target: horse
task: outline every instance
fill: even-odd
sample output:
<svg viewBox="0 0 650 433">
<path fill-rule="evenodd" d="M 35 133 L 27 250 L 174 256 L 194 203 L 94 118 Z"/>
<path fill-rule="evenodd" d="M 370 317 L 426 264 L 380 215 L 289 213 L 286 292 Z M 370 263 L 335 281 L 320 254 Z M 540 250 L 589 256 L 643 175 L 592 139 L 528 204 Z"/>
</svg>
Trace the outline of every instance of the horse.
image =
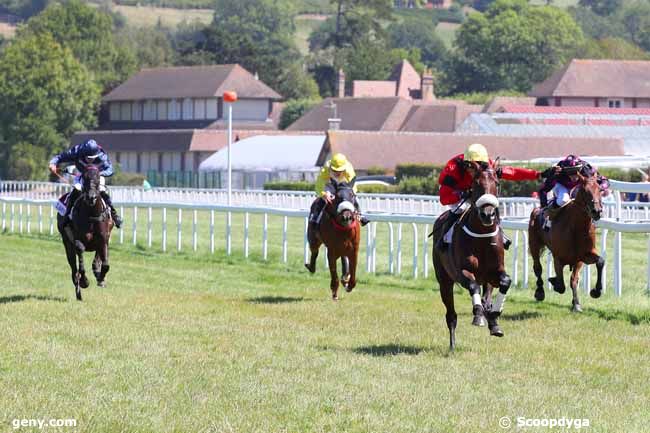
<svg viewBox="0 0 650 433">
<path fill-rule="evenodd" d="M 67 225 L 64 217 L 60 213 L 57 217 L 57 228 L 61 235 L 71 270 L 72 281 L 75 287 L 76 299 L 82 300 L 81 288 L 86 288 L 90 285 L 85 272 L 83 257 L 84 251 L 95 251 L 95 256 L 91 267 L 99 287 L 106 287 L 105 277 L 110 268 L 109 261 L 109 243 L 111 231 L 114 225 L 110 215 L 110 209 L 101 198 L 99 190 L 100 184 L 100 178 L 99 169 L 93 165 L 88 165 L 83 174 L 82 191 L 75 203 L 68 204 L 74 207 L 71 213 L 71 220 Z"/>
<path fill-rule="evenodd" d="M 455 226 L 451 243 L 446 251 L 442 252 L 435 246 L 440 238 L 444 235 L 443 224 L 450 211 L 446 212 L 436 220 L 433 231 L 434 243 L 432 255 L 436 278 L 439 284 L 441 297 L 446 309 L 446 321 L 449 332 L 449 349 L 453 352 L 456 346 L 455 331 L 457 324 L 457 314 L 455 310 L 453 291 L 454 283 L 459 283 L 468 290 L 472 300 L 473 310 L 473 326 L 484 326 L 486 314 L 489 331 L 492 336 L 502 337 L 504 333 L 499 326 L 497 320 L 501 313 L 507 292 L 511 284 L 511 279 L 505 270 L 503 241 L 500 231 L 497 193 L 498 179 L 496 173 L 498 161 L 492 166 L 473 162 L 474 176 L 469 197 L 470 206 Z M 492 303 L 492 288 L 499 287 L 495 303 Z M 483 286 L 483 298 L 481 298 L 481 286 Z"/>
<path fill-rule="evenodd" d="M 338 300 L 339 279 L 337 273 L 337 260 L 341 257 L 342 267 L 342 275 L 340 282 L 349 293 L 356 287 L 356 274 L 360 237 L 360 226 L 358 213 L 354 206 L 355 200 L 355 194 L 353 190 L 353 183 L 342 182 L 336 185 L 335 199 L 324 207 L 322 220 L 318 231 L 308 230 L 308 239 L 311 253 L 309 262 L 304 265 L 313 274 L 316 269 L 316 262 L 319 252 L 320 245 L 324 243 L 327 248 L 327 256 L 331 279 L 330 286 L 333 301 Z"/>
<path fill-rule="evenodd" d="M 566 290 L 563 274 L 564 267 L 568 264 L 572 272 L 570 280 L 570 285 L 573 293 L 572 306 L 572 312 L 581 312 L 582 308 L 579 301 L 577 290 L 581 270 L 584 264 L 596 264 L 597 272 L 597 280 L 595 288 L 590 291 L 591 298 L 599 298 L 602 293 L 602 271 L 606 261 L 596 253 L 595 227 L 594 222 L 600 219 L 602 211 L 601 191 L 595 175 L 585 176 L 578 172 L 579 184 L 572 192 L 574 199 L 564 206 L 554 219 L 549 231 L 544 230 L 544 213 L 542 209 L 536 208 L 531 212 L 528 229 L 529 241 L 529 250 L 534 262 L 533 269 L 537 279 L 536 284 L 535 299 L 542 302 L 545 298 L 544 285 L 542 277 L 541 253 L 546 246 L 553 255 L 555 276 L 549 279 L 554 290 L 561 294 Z"/>
</svg>

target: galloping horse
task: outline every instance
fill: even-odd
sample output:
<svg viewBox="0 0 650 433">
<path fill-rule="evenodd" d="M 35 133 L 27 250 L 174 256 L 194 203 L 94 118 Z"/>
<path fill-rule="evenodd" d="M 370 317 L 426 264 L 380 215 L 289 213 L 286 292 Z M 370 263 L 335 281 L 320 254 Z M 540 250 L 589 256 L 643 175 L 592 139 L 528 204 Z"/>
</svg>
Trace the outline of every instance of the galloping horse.
<svg viewBox="0 0 650 433">
<path fill-rule="evenodd" d="M 319 231 L 308 230 L 308 238 L 311 254 L 309 263 L 305 264 L 306 268 L 313 274 L 316 269 L 316 262 L 321 244 L 324 243 L 327 248 L 327 256 L 331 279 L 330 286 L 333 300 L 338 300 L 339 281 L 337 273 L 337 259 L 341 258 L 342 266 L 342 276 L 340 280 L 347 292 L 351 292 L 356 285 L 356 271 L 360 237 L 360 227 L 358 213 L 354 206 L 354 197 L 353 184 L 344 182 L 336 185 L 336 192 L 334 201 L 327 204 L 324 209 Z"/>
<path fill-rule="evenodd" d="M 500 315 L 511 280 L 505 271 L 503 241 L 499 232 L 501 228 L 499 224 L 497 190 L 498 181 L 496 174 L 497 163 L 493 167 L 471 163 L 475 173 L 469 198 L 471 205 L 455 226 L 451 244 L 446 252 L 441 252 L 435 246 L 439 238 L 444 235 L 442 228 L 449 211 L 440 216 L 434 226 L 434 233 L 433 263 L 440 288 L 441 297 L 447 311 L 446 320 L 450 336 L 450 352 L 455 349 L 455 330 L 457 323 L 457 314 L 454 307 L 453 287 L 455 282 L 459 283 L 468 290 L 472 300 L 474 317 L 472 324 L 478 326 L 484 326 L 486 312 L 490 335 L 502 337 L 503 333 L 498 324 L 497 320 Z M 492 289 L 496 286 L 500 287 L 495 303 L 492 304 Z M 483 288 L 483 298 L 481 298 L 481 284 Z"/>
<path fill-rule="evenodd" d="M 61 235 L 72 274 L 72 281 L 75 286 L 75 292 L 78 300 L 82 300 L 81 288 L 88 288 L 89 282 L 85 273 L 83 258 L 83 251 L 94 251 L 95 255 L 92 266 L 93 271 L 99 287 L 105 287 L 105 276 L 109 270 L 108 249 L 110 234 L 114 224 L 110 216 L 110 209 L 101 198 L 99 190 L 100 182 L 100 176 L 98 168 L 93 165 L 88 165 L 83 175 L 83 186 L 81 194 L 75 203 L 70 203 L 74 208 L 71 214 L 72 223 L 66 224 L 63 216 L 59 214 L 57 218 L 57 226 Z"/>
<path fill-rule="evenodd" d="M 600 220 L 602 209 L 600 189 L 595 175 L 585 176 L 578 174 L 580 182 L 572 194 L 575 198 L 563 207 L 559 216 L 555 218 L 549 232 L 544 230 L 544 218 L 543 211 L 539 208 L 535 208 L 531 213 L 528 230 L 529 236 L 529 247 L 534 263 L 534 272 L 537 278 L 535 296 L 538 301 L 543 301 L 545 297 L 540 256 L 543 249 L 547 247 L 553 255 L 555 272 L 556 276 L 549 279 L 555 291 L 561 294 L 566 290 L 563 275 L 564 266 L 569 265 L 572 272 L 570 282 L 573 294 L 572 311 L 577 312 L 582 311 L 577 292 L 580 274 L 583 264 L 596 264 L 597 272 L 597 281 L 595 289 L 590 291 L 590 295 L 594 298 L 600 297 L 602 293 L 602 272 L 605 262 L 603 258 L 597 254 L 595 246 L 595 226 L 592 222 Z"/>
</svg>

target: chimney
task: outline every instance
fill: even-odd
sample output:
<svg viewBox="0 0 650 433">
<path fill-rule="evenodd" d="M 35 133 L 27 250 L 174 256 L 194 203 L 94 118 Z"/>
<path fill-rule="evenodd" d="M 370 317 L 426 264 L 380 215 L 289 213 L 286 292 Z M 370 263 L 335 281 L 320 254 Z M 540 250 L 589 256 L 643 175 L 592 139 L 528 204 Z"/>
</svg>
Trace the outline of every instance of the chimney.
<svg viewBox="0 0 650 433">
<path fill-rule="evenodd" d="M 434 93 L 434 88 L 433 75 L 431 69 L 426 69 L 422 75 L 421 86 L 421 100 L 429 102 L 435 101 L 436 97 Z"/>
<path fill-rule="evenodd" d="M 337 92 L 337 97 L 340 98 L 344 98 L 345 96 L 345 75 L 342 69 L 339 69 L 338 73 L 336 90 Z"/>
<path fill-rule="evenodd" d="M 340 129 L 341 119 L 339 118 L 328 118 L 328 130 L 338 130 Z"/>
<path fill-rule="evenodd" d="M 254 75 L 254 79 L 257 80 L 259 80 L 259 76 L 257 70 Z"/>
</svg>

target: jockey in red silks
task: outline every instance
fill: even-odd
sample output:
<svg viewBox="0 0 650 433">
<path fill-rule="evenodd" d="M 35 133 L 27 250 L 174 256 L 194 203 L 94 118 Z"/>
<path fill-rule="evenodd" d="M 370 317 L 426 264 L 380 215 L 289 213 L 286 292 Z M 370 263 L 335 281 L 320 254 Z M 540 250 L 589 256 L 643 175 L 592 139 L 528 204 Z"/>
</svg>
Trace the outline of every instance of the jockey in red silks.
<svg viewBox="0 0 650 433">
<path fill-rule="evenodd" d="M 463 213 L 471 205 L 465 200 L 469 197 L 469 193 L 475 173 L 469 162 L 475 162 L 492 166 L 493 162 L 489 157 L 487 150 L 483 145 L 476 143 L 468 146 L 464 153 L 457 155 L 449 160 L 439 176 L 440 194 L 441 204 L 449 206 L 451 211 L 443 225 L 444 236 L 440 238 L 437 247 L 443 251 L 451 241 L 454 225 Z M 539 172 L 531 169 L 504 166 L 497 169 L 497 176 L 506 180 L 521 181 L 539 179 Z M 504 241 L 504 247 L 508 249 L 510 242 L 501 231 Z"/>
</svg>

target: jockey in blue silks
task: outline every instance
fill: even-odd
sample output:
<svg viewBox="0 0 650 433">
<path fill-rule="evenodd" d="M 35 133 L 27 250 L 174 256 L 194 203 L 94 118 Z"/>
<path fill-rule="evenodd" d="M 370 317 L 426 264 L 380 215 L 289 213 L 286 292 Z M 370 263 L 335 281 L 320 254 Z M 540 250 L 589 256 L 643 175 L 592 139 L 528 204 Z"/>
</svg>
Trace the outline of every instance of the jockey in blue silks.
<svg viewBox="0 0 650 433">
<path fill-rule="evenodd" d="M 102 198 L 111 211 L 111 215 L 116 227 L 120 228 L 122 223 L 121 219 L 117 213 L 107 192 L 105 184 L 105 177 L 109 177 L 113 175 L 113 167 L 108 155 L 98 143 L 94 139 L 90 139 L 59 154 L 55 155 L 49 163 L 49 168 L 52 173 L 57 174 L 57 166 L 61 163 L 73 163 L 81 174 L 74 178 L 74 187 L 67 202 L 65 217 L 69 217 L 72 209 L 82 189 L 82 177 L 87 165 L 93 165 L 99 168 L 100 174 L 100 193 Z"/>
</svg>

